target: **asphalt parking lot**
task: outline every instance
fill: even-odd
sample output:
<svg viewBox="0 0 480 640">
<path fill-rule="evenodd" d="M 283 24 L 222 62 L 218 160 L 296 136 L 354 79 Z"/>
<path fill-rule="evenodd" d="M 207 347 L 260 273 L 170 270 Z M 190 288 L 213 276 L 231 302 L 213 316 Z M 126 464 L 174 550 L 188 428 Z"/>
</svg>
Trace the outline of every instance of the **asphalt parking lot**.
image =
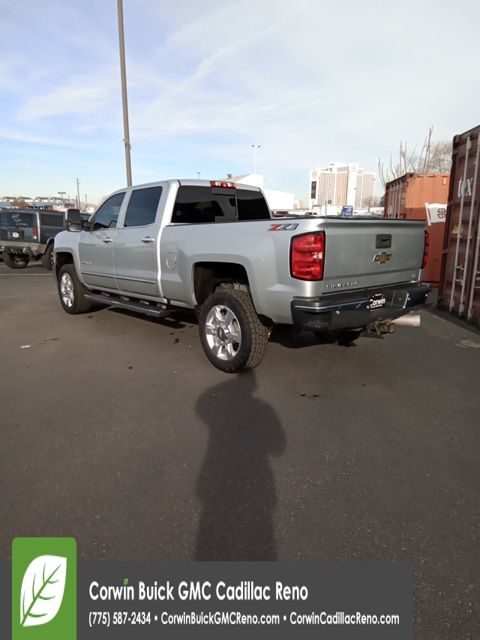
<svg viewBox="0 0 480 640">
<path fill-rule="evenodd" d="M 227 376 L 213 368 L 202 353 L 193 317 L 183 317 L 176 321 L 158 321 L 111 309 L 74 317 L 61 311 L 52 275 L 35 265 L 15 273 L 0 263 L 0 421 L 0 460 L 2 480 L 0 507 L 0 560 L 8 559 L 14 535 L 73 535 L 77 539 L 80 558 L 91 560 L 233 559 L 406 560 L 413 564 L 415 638 L 471 638 L 478 629 L 479 517 L 479 415 L 480 333 L 424 310 L 421 329 L 401 328 L 383 340 L 363 338 L 353 347 L 318 343 L 306 333 L 293 344 L 279 337 L 271 343 L 265 360 L 251 375 Z"/>
</svg>

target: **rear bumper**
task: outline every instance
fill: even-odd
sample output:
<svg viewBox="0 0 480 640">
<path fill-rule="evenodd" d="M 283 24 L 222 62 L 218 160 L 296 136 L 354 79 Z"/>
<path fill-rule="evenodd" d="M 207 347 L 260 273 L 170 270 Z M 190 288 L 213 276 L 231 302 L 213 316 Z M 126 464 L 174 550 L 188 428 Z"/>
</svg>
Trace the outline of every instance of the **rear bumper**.
<svg viewBox="0 0 480 640">
<path fill-rule="evenodd" d="M 385 320 L 394 319 L 406 314 L 413 308 L 425 304 L 431 289 L 430 285 L 421 284 L 368 289 L 351 293 L 328 295 L 317 298 L 293 298 L 291 305 L 293 324 L 301 329 L 313 331 L 333 331 L 341 329 L 353 329 L 367 326 L 378 320 Z M 386 302 L 382 308 L 375 308 L 375 297 L 379 298 L 384 297 Z"/>
<path fill-rule="evenodd" d="M 6 240 L 4 241 L 0 241 L 0 250 L 6 253 L 10 253 L 20 255 L 25 255 L 29 257 L 40 257 L 45 253 L 47 245 L 36 242 L 19 242 Z"/>
</svg>

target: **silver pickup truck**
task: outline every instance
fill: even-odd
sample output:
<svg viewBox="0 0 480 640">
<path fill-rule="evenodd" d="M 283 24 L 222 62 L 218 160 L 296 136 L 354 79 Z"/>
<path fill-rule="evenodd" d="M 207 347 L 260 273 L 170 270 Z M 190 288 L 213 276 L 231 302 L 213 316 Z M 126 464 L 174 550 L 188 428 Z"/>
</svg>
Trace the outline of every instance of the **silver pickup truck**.
<svg viewBox="0 0 480 640">
<path fill-rule="evenodd" d="M 430 287 L 421 283 L 421 272 L 428 255 L 428 235 L 423 222 L 306 217 L 273 219 L 260 189 L 223 181 L 183 180 L 175 179 L 118 190 L 107 199 L 88 222 L 81 221 L 76 211 L 67 214 L 65 224 L 67 230 L 55 236 L 54 261 L 60 301 L 65 312 L 72 314 L 87 312 L 100 305 L 116 306 L 160 317 L 185 309 L 195 310 L 198 316 L 200 339 L 206 356 L 221 371 L 232 373 L 259 365 L 264 355 L 273 325 L 291 325 L 323 336 L 328 332 L 341 342 L 354 341 L 365 329 L 386 332 L 394 319 L 425 303 Z"/>
</svg>

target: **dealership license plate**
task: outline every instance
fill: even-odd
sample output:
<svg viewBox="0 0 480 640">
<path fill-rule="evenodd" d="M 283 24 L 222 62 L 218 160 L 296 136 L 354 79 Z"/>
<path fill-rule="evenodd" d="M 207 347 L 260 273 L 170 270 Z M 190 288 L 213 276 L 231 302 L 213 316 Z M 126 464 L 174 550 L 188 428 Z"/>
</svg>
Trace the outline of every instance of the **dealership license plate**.
<svg viewBox="0 0 480 640">
<path fill-rule="evenodd" d="M 386 297 L 382 294 L 377 294 L 371 298 L 367 307 L 370 310 L 380 309 L 384 307 L 386 303 Z"/>
</svg>

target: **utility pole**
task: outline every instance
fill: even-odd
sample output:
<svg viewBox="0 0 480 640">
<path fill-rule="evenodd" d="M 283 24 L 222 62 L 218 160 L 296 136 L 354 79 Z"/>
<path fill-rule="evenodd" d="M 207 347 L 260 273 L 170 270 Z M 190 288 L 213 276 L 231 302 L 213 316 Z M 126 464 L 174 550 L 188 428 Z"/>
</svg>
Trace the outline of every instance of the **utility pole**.
<svg viewBox="0 0 480 640">
<path fill-rule="evenodd" d="M 254 172 L 256 175 L 257 163 L 257 150 L 261 148 L 261 145 L 257 145 L 253 144 L 250 146 L 253 148 L 254 162 Z"/>
<path fill-rule="evenodd" d="M 123 0 L 117 0 L 118 25 L 119 39 L 120 67 L 122 96 L 123 118 L 124 135 L 125 155 L 127 186 L 132 186 L 131 158 L 131 150 L 129 128 L 128 109 L 127 86 L 126 74 L 125 51 L 124 25 L 123 16 Z"/>
<path fill-rule="evenodd" d="M 80 182 L 78 177 L 76 178 L 77 194 L 77 207 L 80 211 L 81 206 L 80 203 Z"/>
</svg>

